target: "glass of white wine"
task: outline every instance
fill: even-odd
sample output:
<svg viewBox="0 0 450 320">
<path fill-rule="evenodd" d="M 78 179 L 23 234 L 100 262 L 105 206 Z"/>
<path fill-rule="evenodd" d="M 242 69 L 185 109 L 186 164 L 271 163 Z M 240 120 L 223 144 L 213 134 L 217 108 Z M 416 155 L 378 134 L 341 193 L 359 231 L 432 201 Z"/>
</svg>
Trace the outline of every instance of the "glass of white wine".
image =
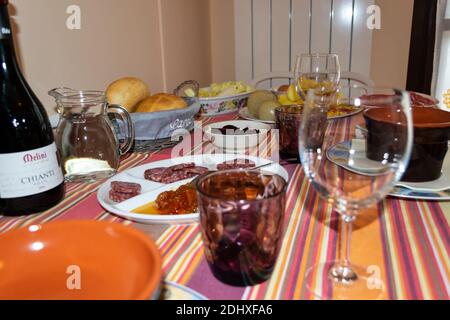
<svg viewBox="0 0 450 320">
<path fill-rule="evenodd" d="M 340 82 L 341 73 L 341 69 L 338 55 L 334 54 L 320 53 L 314 53 L 310 54 L 303 54 L 298 56 L 297 58 L 294 76 L 296 80 L 297 91 L 302 99 L 304 101 L 308 90 L 313 88 L 322 87 L 322 90 L 333 92 L 337 90 Z"/>
</svg>

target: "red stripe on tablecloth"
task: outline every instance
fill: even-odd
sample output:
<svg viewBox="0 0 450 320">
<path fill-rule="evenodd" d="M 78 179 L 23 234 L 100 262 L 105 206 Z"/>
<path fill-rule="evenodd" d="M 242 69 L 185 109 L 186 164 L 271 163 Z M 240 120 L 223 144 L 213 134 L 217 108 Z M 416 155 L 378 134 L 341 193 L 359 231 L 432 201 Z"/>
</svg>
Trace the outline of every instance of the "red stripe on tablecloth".
<svg viewBox="0 0 450 320">
<path fill-rule="evenodd" d="M 419 245 L 416 246 L 419 252 L 423 268 L 427 271 L 422 275 L 429 280 L 427 282 L 435 284 L 436 299 L 445 299 L 444 279 L 439 271 L 439 267 L 431 245 L 430 235 L 427 231 L 423 220 L 416 212 L 421 212 L 417 202 L 407 201 L 407 207 L 409 208 L 408 213 L 412 222 L 412 228 L 414 232 L 416 241 Z"/>
<path fill-rule="evenodd" d="M 386 291 L 387 289 L 389 299 L 396 299 L 396 287 L 394 279 L 394 272 L 393 268 L 390 248 L 388 244 L 387 231 L 386 226 L 386 222 L 384 213 L 387 209 L 386 201 L 384 201 L 378 205 L 378 217 L 380 221 L 380 235 L 382 242 L 383 253 L 384 259 L 384 263 L 386 278 Z"/>
</svg>

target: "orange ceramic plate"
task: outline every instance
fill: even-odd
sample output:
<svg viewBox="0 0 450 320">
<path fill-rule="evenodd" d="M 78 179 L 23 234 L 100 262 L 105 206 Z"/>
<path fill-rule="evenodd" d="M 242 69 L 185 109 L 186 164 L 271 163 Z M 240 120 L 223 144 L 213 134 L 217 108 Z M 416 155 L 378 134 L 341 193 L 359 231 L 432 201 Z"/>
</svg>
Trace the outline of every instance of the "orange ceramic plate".
<svg viewBox="0 0 450 320">
<path fill-rule="evenodd" d="M 112 300 L 135 299 L 148 299 L 157 297 L 162 277 L 161 259 L 158 249 L 151 239 L 135 229 L 117 224 L 89 221 L 70 221 L 31 226 L 0 235 L 0 299 L 31 299 L 48 300 L 99 299 Z"/>
</svg>

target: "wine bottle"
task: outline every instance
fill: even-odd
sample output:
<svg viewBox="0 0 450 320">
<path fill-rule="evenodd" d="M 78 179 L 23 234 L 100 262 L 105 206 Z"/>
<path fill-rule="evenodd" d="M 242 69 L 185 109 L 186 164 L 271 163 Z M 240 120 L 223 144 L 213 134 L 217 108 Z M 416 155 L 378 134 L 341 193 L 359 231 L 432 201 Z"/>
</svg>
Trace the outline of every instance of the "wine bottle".
<svg viewBox="0 0 450 320">
<path fill-rule="evenodd" d="M 8 0 L 0 0 L 0 140 L 0 215 L 13 216 L 27 215 L 44 211 L 54 206 L 61 201 L 64 195 L 64 181 L 60 159 L 55 142 L 51 126 L 45 109 L 26 81 L 21 72 L 16 58 L 8 10 Z"/>
</svg>

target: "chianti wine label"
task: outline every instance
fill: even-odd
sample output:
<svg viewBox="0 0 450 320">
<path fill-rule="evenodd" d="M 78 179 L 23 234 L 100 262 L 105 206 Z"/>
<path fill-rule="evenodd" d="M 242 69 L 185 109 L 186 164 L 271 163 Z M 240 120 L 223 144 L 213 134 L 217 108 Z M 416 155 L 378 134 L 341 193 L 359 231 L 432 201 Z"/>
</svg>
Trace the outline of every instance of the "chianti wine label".
<svg viewBox="0 0 450 320">
<path fill-rule="evenodd" d="M 0 154 L 0 198 L 5 199 L 24 197 L 42 193 L 55 188 L 63 182 L 63 177 L 57 149 L 54 143 L 46 147 L 24 152 L 5 154 Z"/>
</svg>

